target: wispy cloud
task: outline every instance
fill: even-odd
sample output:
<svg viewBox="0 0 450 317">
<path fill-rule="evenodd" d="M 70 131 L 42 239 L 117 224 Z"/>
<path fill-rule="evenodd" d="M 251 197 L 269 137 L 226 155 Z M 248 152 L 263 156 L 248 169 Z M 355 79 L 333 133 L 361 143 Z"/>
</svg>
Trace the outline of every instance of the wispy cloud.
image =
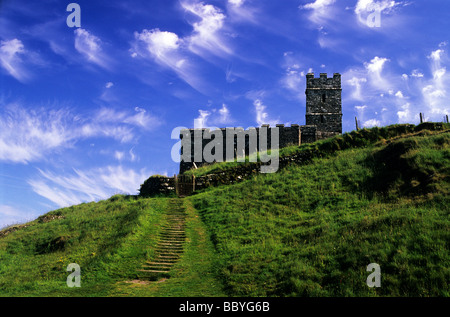
<svg viewBox="0 0 450 317">
<path fill-rule="evenodd" d="M 389 83 L 384 77 L 382 73 L 384 66 L 389 60 L 388 58 L 375 56 L 370 62 L 368 62 L 364 63 L 365 68 L 367 69 L 367 73 L 370 78 L 370 83 L 375 87 L 383 90 L 387 90 L 388 89 L 390 84 Z"/>
<path fill-rule="evenodd" d="M 23 64 L 23 57 L 25 53 L 25 49 L 23 43 L 18 39 L 11 39 L 13 40 L 0 41 L 0 62 L 2 67 L 12 76 L 18 80 L 22 82 L 29 78 L 29 74 L 26 68 Z"/>
<path fill-rule="evenodd" d="M 152 130 L 161 124 L 158 119 L 141 110 L 134 113 L 104 108 L 99 110 L 90 117 L 85 117 L 78 115 L 67 109 L 57 109 L 50 110 L 46 108 L 27 109 L 17 104 L 8 104 L 1 110 L 0 123 L 0 161 L 19 163 L 26 163 L 43 159 L 49 154 L 59 150 L 73 147 L 79 140 L 96 137 L 102 137 L 111 138 L 122 143 L 131 142 L 137 137 L 135 129 Z"/>
<path fill-rule="evenodd" d="M 299 100 L 304 100 L 305 74 L 306 76 L 305 70 L 301 68 L 303 68 L 303 64 L 300 57 L 296 57 L 292 52 L 285 52 L 283 65 L 285 69 L 285 74 L 281 80 L 281 85 L 289 91 L 294 94 L 294 97 Z"/>
<path fill-rule="evenodd" d="M 96 64 L 101 67 L 106 69 L 110 69 L 112 60 L 108 55 L 106 55 L 102 48 L 102 41 L 96 36 L 91 33 L 85 29 L 81 28 L 77 28 L 74 32 L 75 36 L 74 43 L 75 48 L 88 62 Z"/>
<path fill-rule="evenodd" d="M 193 88 L 201 92 L 208 91 L 207 86 L 199 75 L 200 71 L 190 60 L 188 52 L 185 46 L 185 40 L 178 37 L 178 35 L 172 32 L 162 31 L 156 28 L 151 30 L 144 29 L 142 32 L 134 32 L 135 40 L 132 45 L 131 52 L 131 56 L 135 58 L 152 59 L 158 64 L 173 71 L 181 79 Z"/>
<path fill-rule="evenodd" d="M 230 111 L 225 103 L 221 105 L 223 106 L 219 109 L 215 108 L 208 110 L 199 110 L 199 115 L 194 121 L 194 128 L 218 128 L 223 127 L 228 124 L 231 124 L 234 120 L 231 115 Z"/>
<path fill-rule="evenodd" d="M 380 1 L 372 0 L 358 0 L 356 5 L 354 11 L 361 25 L 367 27 L 371 27 L 370 20 L 372 16 L 376 14 L 380 15 L 380 20 L 382 13 L 384 15 L 383 19 L 385 19 L 387 15 L 392 14 L 398 6 L 406 5 L 406 2 L 402 1 L 384 0 L 378 0 Z M 381 27 L 381 20 L 380 24 Z"/>
<path fill-rule="evenodd" d="M 280 122 L 278 121 L 280 120 L 274 120 L 270 118 L 268 113 L 266 110 L 267 106 L 263 104 L 262 100 L 258 99 L 255 99 L 253 103 L 256 115 L 255 122 L 260 126 L 264 124 L 269 124 L 273 126 L 274 125 Z"/>
<path fill-rule="evenodd" d="M 310 10 L 311 12 L 309 16 L 310 21 L 316 24 L 323 26 L 328 20 L 334 16 L 334 10 L 332 10 L 332 6 L 335 2 L 335 0 L 316 0 L 316 1 L 308 3 L 304 5 L 300 5 L 299 8 L 303 10 Z"/>
<path fill-rule="evenodd" d="M 80 203 L 105 199 L 116 193 L 127 194 L 136 194 L 140 185 L 152 173 L 144 169 L 138 171 L 120 166 L 111 166 L 83 171 L 73 169 L 72 173 L 68 175 L 63 175 L 60 173 L 45 171 L 39 169 L 39 176 L 28 180 L 28 184 L 31 186 L 33 191 L 51 201 L 60 207 L 75 205 Z"/>
<path fill-rule="evenodd" d="M 424 100 L 431 114 L 435 118 L 439 115 L 448 115 L 450 111 L 450 107 L 448 101 L 448 89 L 450 86 L 450 74 L 448 74 L 447 69 L 444 63 L 448 61 L 448 56 L 444 48 L 447 44 L 441 43 L 439 48 L 431 52 L 428 58 L 430 62 L 430 70 L 433 77 L 427 81 L 422 89 Z"/>
<path fill-rule="evenodd" d="M 189 13 L 192 18 L 188 20 L 192 27 L 192 31 L 183 37 L 173 32 L 156 28 L 148 30 L 144 29 L 140 32 L 134 32 L 135 40 L 132 44 L 131 50 L 131 56 L 154 60 L 157 64 L 170 69 L 178 75 L 178 77 L 184 81 L 193 88 L 202 93 L 206 93 L 212 89 L 204 79 L 201 68 L 198 64 L 201 60 L 214 63 L 211 57 L 226 58 L 234 53 L 226 39 L 225 24 L 227 17 L 219 8 L 212 5 L 194 1 L 183 1 L 179 4 L 185 12 Z M 234 5 L 238 5 L 237 1 Z"/>
<path fill-rule="evenodd" d="M 218 8 L 210 4 L 186 2 L 182 2 L 181 5 L 186 11 L 196 16 L 200 20 L 192 23 L 193 31 L 192 35 L 188 37 L 189 49 L 197 55 L 204 55 L 205 51 L 216 55 L 231 54 L 232 51 L 225 42 L 220 31 L 224 26 L 224 22 L 226 18 L 225 14 Z M 235 0 L 234 5 L 241 4 L 243 2 L 237 2 Z"/>
</svg>

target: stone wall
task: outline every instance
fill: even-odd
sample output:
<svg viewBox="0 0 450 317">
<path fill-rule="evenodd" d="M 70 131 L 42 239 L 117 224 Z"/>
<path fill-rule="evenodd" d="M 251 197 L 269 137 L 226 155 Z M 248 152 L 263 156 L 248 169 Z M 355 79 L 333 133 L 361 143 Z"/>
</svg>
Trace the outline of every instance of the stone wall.
<svg viewBox="0 0 450 317">
<path fill-rule="evenodd" d="M 264 125 L 260 128 L 252 128 L 245 130 L 242 128 L 223 128 L 214 130 L 206 129 L 190 129 L 181 131 L 180 136 L 182 149 L 181 150 L 180 175 L 192 168 L 204 166 L 209 164 L 203 155 L 196 157 L 200 152 L 202 155 L 205 149 L 218 156 L 216 162 L 226 162 L 228 157 L 234 160 L 240 157 L 245 157 L 271 148 L 272 142 L 272 135 L 275 135 L 273 129 L 278 128 L 279 143 L 278 148 L 283 148 L 289 146 L 300 145 L 302 142 L 302 136 L 301 127 L 295 123 L 290 126 L 285 126 L 279 123 L 275 128 L 268 125 Z M 207 146 L 213 140 L 218 136 L 220 141 L 216 142 L 216 146 L 220 148 L 221 155 L 217 153 L 217 149 L 212 149 Z M 228 137 L 233 138 L 232 147 L 228 150 L 226 142 Z M 310 142 L 316 141 L 312 136 L 308 135 L 303 143 Z M 262 131 L 265 130 L 264 134 L 267 141 L 266 143 L 260 143 Z"/>
<path fill-rule="evenodd" d="M 146 197 L 162 195 L 167 196 L 176 193 L 175 186 L 175 177 L 157 176 L 152 176 L 143 183 L 140 188 L 140 195 Z"/>
</svg>

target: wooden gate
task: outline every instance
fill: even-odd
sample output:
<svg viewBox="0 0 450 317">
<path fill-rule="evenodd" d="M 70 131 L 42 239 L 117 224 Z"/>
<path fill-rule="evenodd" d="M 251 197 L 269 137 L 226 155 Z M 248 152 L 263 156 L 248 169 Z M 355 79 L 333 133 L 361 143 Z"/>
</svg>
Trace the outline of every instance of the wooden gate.
<svg viewBox="0 0 450 317">
<path fill-rule="evenodd" d="M 192 194 L 195 190 L 195 176 L 191 175 L 175 175 L 175 182 L 176 192 L 177 196 L 182 197 L 188 196 Z"/>
</svg>

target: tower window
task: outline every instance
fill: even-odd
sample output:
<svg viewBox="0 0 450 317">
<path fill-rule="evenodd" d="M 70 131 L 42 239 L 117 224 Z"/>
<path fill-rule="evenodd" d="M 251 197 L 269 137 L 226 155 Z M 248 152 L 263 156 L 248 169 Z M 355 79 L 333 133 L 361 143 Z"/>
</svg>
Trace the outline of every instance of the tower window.
<svg viewBox="0 0 450 317">
<path fill-rule="evenodd" d="M 322 94 L 322 102 L 325 102 L 326 98 L 326 95 L 324 94 Z"/>
<path fill-rule="evenodd" d="M 324 123 L 324 117 L 322 114 L 320 117 L 320 123 Z"/>
</svg>

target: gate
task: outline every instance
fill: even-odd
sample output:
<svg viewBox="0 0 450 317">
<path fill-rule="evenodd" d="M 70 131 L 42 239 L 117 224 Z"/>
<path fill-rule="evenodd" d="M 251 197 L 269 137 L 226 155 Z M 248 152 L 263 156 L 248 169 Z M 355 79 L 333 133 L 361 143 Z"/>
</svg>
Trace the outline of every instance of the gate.
<svg viewBox="0 0 450 317">
<path fill-rule="evenodd" d="M 195 176 L 191 175 L 175 175 L 175 182 L 176 192 L 177 196 L 182 197 L 188 196 L 192 194 L 195 190 Z"/>
</svg>

